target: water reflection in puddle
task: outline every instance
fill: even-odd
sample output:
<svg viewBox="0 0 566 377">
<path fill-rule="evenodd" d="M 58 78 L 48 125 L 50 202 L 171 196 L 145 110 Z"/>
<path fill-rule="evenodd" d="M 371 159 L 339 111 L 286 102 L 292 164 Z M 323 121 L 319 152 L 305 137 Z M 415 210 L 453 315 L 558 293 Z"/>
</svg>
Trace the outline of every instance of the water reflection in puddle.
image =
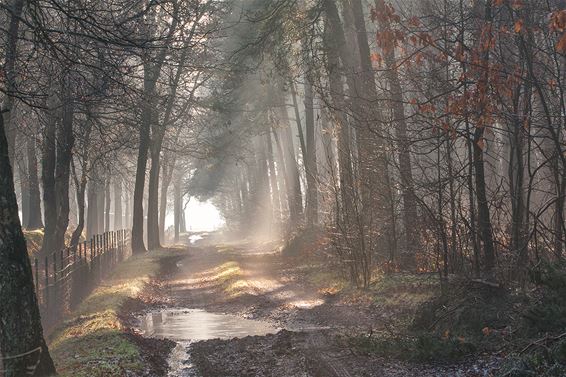
<svg viewBox="0 0 566 377">
<path fill-rule="evenodd" d="M 205 233 L 202 235 L 198 234 L 194 234 L 190 236 L 189 235 L 189 240 L 190 244 L 194 244 L 198 241 L 204 239 L 203 235 L 205 235 L 207 234 Z"/>
<path fill-rule="evenodd" d="M 279 329 L 266 322 L 246 319 L 232 315 L 211 313 L 198 309 L 167 309 L 162 311 L 149 313 L 140 318 L 140 329 L 144 336 L 171 340 L 176 341 L 177 345 L 169 357 L 169 371 L 168 376 L 179 376 L 184 377 L 197 376 L 196 372 L 190 361 L 190 342 L 219 338 L 228 339 L 253 335 L 264 335 L 277 332 Z"/>
</svg>

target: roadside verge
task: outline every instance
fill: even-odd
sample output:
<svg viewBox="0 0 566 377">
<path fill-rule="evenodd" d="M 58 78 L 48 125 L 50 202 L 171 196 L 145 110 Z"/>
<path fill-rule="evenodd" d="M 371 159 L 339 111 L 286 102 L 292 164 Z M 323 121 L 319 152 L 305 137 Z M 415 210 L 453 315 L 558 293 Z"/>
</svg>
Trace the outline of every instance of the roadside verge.
<svg viewBox="0 0 566 377">
<path fill-rule="evenodd" d="M 165 262 L 186 255 L 186 250 L 174 248 L 151 252 L 133 256 L 116 267 L 115 271 L 79 305 L 62 324 L 58 326 L 48 338 L 49 346 L 60 376 L 71 376 L 75 377 L 161 375 L 166 369 L 165 360 L 174 343 L 166 340 L 146 339 L 132 331 L 129 325 L 133 311 L 140 311 L 155 304 L 155 291 L 159 289 L 159 276 Z"/>
</svg>

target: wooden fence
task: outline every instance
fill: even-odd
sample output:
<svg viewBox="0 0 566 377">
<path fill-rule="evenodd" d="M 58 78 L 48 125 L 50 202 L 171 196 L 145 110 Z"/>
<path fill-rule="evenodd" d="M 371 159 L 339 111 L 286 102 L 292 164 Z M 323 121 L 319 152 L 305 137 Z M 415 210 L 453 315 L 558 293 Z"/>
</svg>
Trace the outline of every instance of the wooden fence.
<svg viewBox="0 0 566 377">
<path fill-rule="evenodd" d="M 33 270 L 36 292 L 44 326 L 47 328 L 56 323 L 60 317 L 81 302 L 115 267 L 119 263 L 129 257 L 131 253 L 130 240 L 130 234 L 128 230 L 118 230 L 93 236 L 90 240 L 79 243 L 74 249 L 70 247 L 53 253 L 40 259 L 36 258 L 33 261 Z"/>
</svg>

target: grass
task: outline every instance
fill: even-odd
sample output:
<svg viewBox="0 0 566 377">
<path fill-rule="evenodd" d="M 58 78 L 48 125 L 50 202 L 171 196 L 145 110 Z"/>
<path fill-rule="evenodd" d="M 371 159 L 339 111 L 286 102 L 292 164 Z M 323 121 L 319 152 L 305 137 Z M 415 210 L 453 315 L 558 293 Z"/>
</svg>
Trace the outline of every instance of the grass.
<svg viewBox="0 0 566 377">
<path fill-rule="evenodd" d="M 140 372 L 146 367 L 142 358 L 141 351 L 131 335 L 126 332 L 119 319 L 120 306 L 129 298 L 135 298 L 140 294 L 152 275 L 157 274 L 159 267 L 159 260 L 173 255 L 171 251 L 157 251 L 140 255 L 136 255 L 119 265 L 109 278 L 105 281 L 87 297 L 63 324 L 59 326 L 49 338 L 49 346 L 60 376 L 86 377 L 107 376 L 122 376 L 132 372 Z"/>
</svg>

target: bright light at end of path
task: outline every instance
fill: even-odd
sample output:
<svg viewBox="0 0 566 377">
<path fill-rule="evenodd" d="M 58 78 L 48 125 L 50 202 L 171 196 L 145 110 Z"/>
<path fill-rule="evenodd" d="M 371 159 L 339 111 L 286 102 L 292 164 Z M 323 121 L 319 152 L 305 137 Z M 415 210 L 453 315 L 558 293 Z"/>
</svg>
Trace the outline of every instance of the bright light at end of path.
<svg viewBox="0 0 566 377">
<path fill-rule="evenodd" d="M 218 208 L 208 201 L 202 202 L 192 198 L 186 206 L 185 215 L 187 230 L 190 231 L 213 231 L 225 226 L 225 221 Z M 167 226 L 173 225 L 173 216 L 167 216 Z"/>
</svg>

